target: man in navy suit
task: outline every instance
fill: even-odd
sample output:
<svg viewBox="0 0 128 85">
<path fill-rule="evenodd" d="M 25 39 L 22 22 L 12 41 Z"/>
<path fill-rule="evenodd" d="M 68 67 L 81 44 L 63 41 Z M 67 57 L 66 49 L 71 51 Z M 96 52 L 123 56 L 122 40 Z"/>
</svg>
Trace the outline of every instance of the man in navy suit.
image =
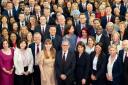
<svg viewBox="0 0 128 85">
<path fill-rule="evenodd" d="M 87 0 L 81 0 L 81 1 L 78 6 L 79 6 L 79 9 L 81 13 L 83 13 L 87 11 L 86 8 L 87 4 L 88 4 Z"/>
<path fill-rule="evenodd" d="M 56 28 L 53 24 L 53 26 L 50 26 L 49 30 L 49 34 L 48 32 L 46 36 L 45 35 L 45 40 L 44 41 L 47 39 L 51 39 L 53 44 L 53 47 L 57 50 L 55 51 L 60 51 L 61 50 L 61 46 L 60 48 L 62 41 L 62 37 L 56 34 Z"/>
<path fill-rule="evenodd" d="M 114 18 L 115 18 L 113 14 L 112 16 L 112 10 L 110 6 L 107 6 L 105 10 L 106 14 L 106 16 L 102 17 L 101 20 L 101 24 L 104 30 L 106 28 L 106 24 L 109 22 L 113 22 L 114 24 Z"/>
<path fill-rule="evenodd" d="M 79 35 L 79 34 L 83 28 L 86 28 L 88 30 L 89 34 L 90 35 L 94 34 L 94 30 L 92 26 L 88 25 L 86 21 L 87 19 L 84 13 L 81 13 L 79 17 L 80 21 L 79 24 L 76 25 L 75 34 L 78 35 Z"/>
<path fill-rule="evenodd" d="M 2 15 L 9 17 L 13 16 L 13 12 L 14 14 L 13 10 L 13 6 L 12 2 L 7 2 L 7 4 L 6 8 L 2 13 Z"/>
<path fill-rule="evenodd" d="M 121 0 L 115 0 L 115 2 L 112 6 L 113 13 L 114 13 L 114 9 L 117 8 L 119 8 L 120 12 L 121 15 L 124 16 L 126 12 L 126 8 L 122 2 L 121 4 Z"/>
<path fill-rule="evenodd" d="M 55 62 L 55 69 L 56 77 L 58 85 L 73 85 L 74 77 L 74 73 L 75 65 L 76 61 L 74 52 L 70 52 L 69 50 L 70 44 L 68 40 L 64 40 L 63 39 L 62 43 L 61 47 L 62 45 L 62 50 L 58 52 L 57 51 Z"/>
<path fill-rule="evenodd" d="M 19 3 L 21 1 L 17 0 L 13 0 L 13 5 L 14 3 L 13 9 L 13 13 L 15 14 L 13 14 L 16 21 L 18 22 L 18 16 L 20 12 Z"/>
<path fill-rule="evenodd" d="M 66 27 L 65 20 L 65 19 L 64 15 L 61 15 L 57 16 L 58 25 L 57 26 L 57 34 L 61 36 L 64 36 L 64 32 Z"/>
<path fill-rule="evenodd" d="M 40 73 L 40 69 L 39 68 L 37 59 L 38 57 L 39 51 L 40 53 L 43 48 L 43 44 L 41 42 L 41 34 L 37 32 L 35 32 L 34 35 L 34 41 L 36 41 L 28 46 L 31 48 L 33 55 L 34 59 L 33 57 L 34 63 L 34 70 L 33 77 L 34 85 L 41 85 Z"/>
<path fill-rule="evenodd" d="M 36 32 L 42 33 L 41 34 L 42 38 L 42 42 L 44 42 L 44 39 L 47 34 L 49 34 L 49 26 L 50 25 L 46 24 L 46 18 L 43 14 L 39 19 L 40 24 L 36 26 L 36 30 L 35 28 Z"/>
</svg>

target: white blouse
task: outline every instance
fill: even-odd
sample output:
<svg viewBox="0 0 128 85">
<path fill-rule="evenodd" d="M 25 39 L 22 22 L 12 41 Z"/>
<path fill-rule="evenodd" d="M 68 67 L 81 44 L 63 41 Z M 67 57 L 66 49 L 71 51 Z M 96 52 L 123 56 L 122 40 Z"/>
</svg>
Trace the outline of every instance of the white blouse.
<svg viewBox="0 0 128 85">
<path fill-rule="evenodd" d="M 116 54 L 115 59 L 113 61 L 111 60 L 111 56 L 110 55 L 108 60 L 108 64 L 107 64 L 107 71 L 109 76 L 112 76 L 112 70 L 113 70 L 113 66 L 115 62 L 116 61 L 118 56 Z M 112 61 L 112 62 L 111 62 Z"/>
<path fill-rule="evenodd" d="M 85 51 L 89 54 L 94 51 L 95 46 L 94 45 L 91 49 L 89 46 L 86 46 L 86 50 Z"/>
<path fill-rule="evenodd" d="M 96 55 L 93 60 L 93 70 L 97 70 L 97 66 L 98 58 Z"/>
</svg>

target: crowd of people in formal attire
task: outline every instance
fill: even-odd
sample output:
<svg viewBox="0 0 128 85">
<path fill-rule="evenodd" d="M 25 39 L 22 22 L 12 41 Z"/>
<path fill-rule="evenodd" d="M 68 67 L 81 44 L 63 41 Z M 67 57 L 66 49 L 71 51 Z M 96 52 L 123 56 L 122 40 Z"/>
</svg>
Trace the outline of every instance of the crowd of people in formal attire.
<svg viewBox="0 0 128 85">
<path fill-rule="evenodd" d="M 128 0 L 0 0 L 0 85 L 128 85 Z"/>
</svg>

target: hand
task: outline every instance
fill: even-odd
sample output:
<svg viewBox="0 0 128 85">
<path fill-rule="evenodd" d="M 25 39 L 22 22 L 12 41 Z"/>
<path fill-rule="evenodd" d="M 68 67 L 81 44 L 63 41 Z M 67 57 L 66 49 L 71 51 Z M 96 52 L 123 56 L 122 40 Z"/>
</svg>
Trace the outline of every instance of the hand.
<svg viewBox="0 0 128 85">
<path fill-rule="evenodd" d="M 4 68 L 2 68 L 4 72 L 8 74 L 12 74 L 12 72 L 7 70 Z"/>
<path fill-rule="evenodd" d="M 112 76 L 108 75 L 108 73 L 106 73 L 107 80 L 112 81 L 113 77 L 112 79 Z"/>
<path fill-rule="evenodd" d="M 28 74 L 28 72 L 24 72 L 23 74 L 27 76 Z"/>
<path fill-rule="evenodd" d="M 92 80 L 96 80 L 96 78 L 92 73 L 91 78 Z"/>
<path fill-rule="evenodd" d="M 68 77 L 64 74 L 61 74 L 60 78 L 63 80 L 64 80 Z"/>
<path fill-rule="evenodd" d="M 86 83 L 86 79 L 82 79 L 81 83 L 82 81 L 82 85 L 85 85 Z"/>
</svg>

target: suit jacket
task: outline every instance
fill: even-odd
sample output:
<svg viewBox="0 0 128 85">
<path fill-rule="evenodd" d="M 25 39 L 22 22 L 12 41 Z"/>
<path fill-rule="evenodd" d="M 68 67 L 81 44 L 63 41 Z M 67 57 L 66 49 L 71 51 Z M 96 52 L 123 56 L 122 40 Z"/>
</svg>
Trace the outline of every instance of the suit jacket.
<svg viewBox="0 0 128 85">
<path fill-rule="evenodd" d="M 15 74 L 20 75 L 24 75 L 22 74 L 24 71 L 24 65 L 22 59 L 23 55 L 22 57 L 20 49 L 16 48 L 14 54 L 14 62 L 15 70 Z M 27 52 L 26 57 L 27 55 L 27 59 L 29 63 L 28 68 L 28 70 L 31 74 L 33 71 L 33 57 L 32 52 L 30 48 L 27 48 L 26 50 Z"/>
<path fill-rule="evenodd" d="M 62 37 L 58 35 L 57 36 L 56 34 L 54 39 L 52 39 L 53 46 L 56 50 L 57 51 L 61 50 Z M 47 34 L 44 38 L 44 42 L 46 39 L 51 39 L 51 37 L 49 33 L 48 36 Z"/>
<path fill-rule="evenodd" d="M 37 25 L 35 29 L 35 32 L 37 32 L 41 33 L 43 43 L 44 41 L 45 35 L 46 37 L 49 33 L 49 25 L 46 25 L 44 33 L 44 35 L 41 30 L 41 25 Z"/>
<path fill-rule="evenodd" d="M 102 81 L 105 79 L 106 73 L 106 72 L 107 58 L 105 54 L 103 53 L 102 53 L 99 55 L 96 68 L 97 68 L 96 73 L 93 73 L 93 61 L 96 54 L 97 53 L 93 52 L 90 54 L 91 68 L 91 74 L 93 74 L 97 77 L 95 78 L 101 82 L 101 83 L 105 81 Z"/>
<path fill-rule="evenodd" d="M 126 8 L 123 3 L 122 5 L 121 3 L 120 8 L 120 15 L 121 15 L 125 16 L 126 10 Z M 112 7 L 113 15 L 114 13 L 114 8 L 116 8 L 116 4 L 113 4 Z"/>
<path fill-rule="evenodd" d="M 70 15 L 70 11 L 72 11 L 67 8 L 69 7 L 64 7 L 63 9 L 65 16 L 65 18 L 71 17 Z"/>
<path fill-rule="evenodd" d="M 107 16 L 105 16 L 101 18 L 101 24 L 104 30 L 106 28 L 107 20 Z M 110 21 L 114 23 L 114 19 L 115 19 L 114 15 L 112 15 Z"/>
<path fill-rule="evenodd" d="M 7 26 L 8 28 L 7 27 L 8 31 L 9 33 L 11 31 L 11 27 L 9 23 L 6 23 L 9 25 Z M 2 23 L 0 23 L 0 32 L 2 32 L 2 27 L 3 29 L 2 24 Z"/>
<path fill-rule="evenodd" d="M 35 66 L 35 55 L 36 57 L 35 52 L 35 43 L 33 43 L 29 45 L 29 49 L 30 47 L 33 55 L 34 64 Z M 41 43 L 41 49 L 43 49 L 43 43 Z"/>
<path fill-rule="evenodd" d="M 79 6 L 80 13 L 81 12 L 83 13 L 87 11 L 85 7 L 85 10 L 82 5 L 82 2 L 80 2 L 78 6 Z M 86 7 L 88 3 L 89 2 L 86 2 Z"/>
<path fill-rule="evenodd" d="M 114 83 L 111 85 L 121 85 L 121 81 L 123 68 L 121 59 L 118 57 L 120 56 L 118 56 L 116 61 L 114 62 L 112 70 L 112 75 L 113 79 L 112 83 Z M 108 61 L 107 62 L 108 64 Z"/>
<path fill-rule="evenodd" d="M 57 31 L 56 34 L 60 36 L 62 36 L 62 33 L 60 25 L 58 24 L 56 27 Z M 66 28 L 66 24 L 64 27 L 64 31 Z M 64 32 L 64 34 L 65 34 L 65 33 Z"/>
<path fill-rule="evenodd" d="M 109 53 L 108 52 L 108 47 L 110 43 L 108 36 L 107 36 L 102 33 L 102 35 L 99 42 L 101 42 L 103 45 L 103 49 L 102 49 L 105 54 Z M 96 38 L 96 33 L 94 37 Z"/>
<path fill-rule="evenodd" d="M 15 7 L 13 7 L 13 14 L 16 21 L 18 22 L 18 19 L 20 11 L 21 11 L 19 7 L 18 7 L 17 11 Z"/>
<path fill-rule="evenodd" d="M 71 84 L 70 81 L 71 83 L 74 79 L 74 73 L 76 61 L 75 56 L 76 55 L 72 52 L 68 51 L 68 52 L 65 65 L 64 66 L 63 68 L 62 65 L 63 67 L 62 62 L 62 51 L 58 51 L 60 52 L 56 53 L 55 66 L 56 77 L 58 82 L 59 82 L 63 81 L 60 79 L 60 75 L 63 74 L 63 71 L 67 77 L 66 82 L 65 80 L 66 84 L 66 85 L 70 85 Z"/>
<path fill-rule="evenodd" d="M 79 54 L 80 53 L 76 52 L 76 66 L 75 70 L 76 80 L 79 82 L 81 82 L 82 79 L 87 79 L 89 77 L 89 73 L 90 69 L 89 71 L 90 67 L 90 58 L 88 54 L 86 52 L 82 53 L 82 54 L 79 58 Z"/>
<path fill-rule="evenodd" d="M 95 33 L 95 31 L 92 26 L 91 26 L 87 24 L 85 24 L 85 28 L 87 28 L 89 35 L 94 35 Z M 76 25 L 75 30 L 75 34 L 78 36 L 80 34 L 81 30 L 81 24 L 80 23 Z"/>
</svg>

